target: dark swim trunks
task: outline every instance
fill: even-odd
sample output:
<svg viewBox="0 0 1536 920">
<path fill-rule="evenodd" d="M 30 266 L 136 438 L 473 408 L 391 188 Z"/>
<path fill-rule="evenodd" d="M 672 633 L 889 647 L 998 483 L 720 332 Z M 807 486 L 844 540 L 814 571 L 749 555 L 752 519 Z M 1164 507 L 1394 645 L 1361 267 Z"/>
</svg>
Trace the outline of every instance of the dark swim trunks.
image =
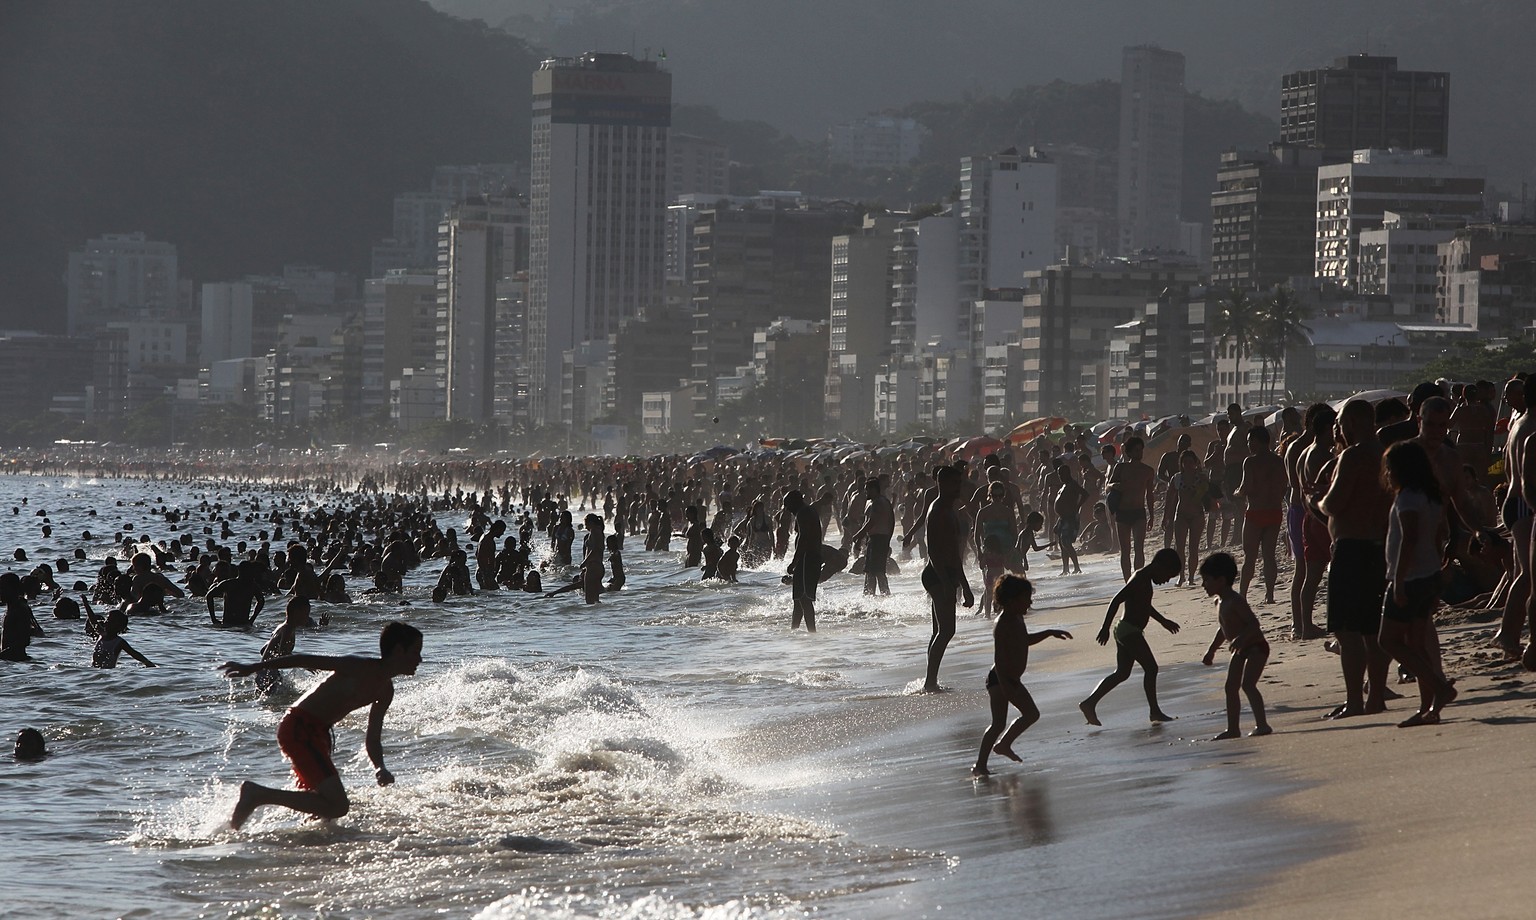
<svg viewBox="0 0 1536 920">
<path fill-rule="evenodd" d="M 1396 602 L 1393 592 L 1385 592 L 1382 613 L 1385 618 L 1400 623 L 1407 623 L 1417 619 L 1426 619 L 1432 615 L 1439 600 L 1441 581 L 1439 572 L 1422 578 L 1406 581 L 1401 586 L 1407 602 L 1400 607 Z"/>
<path fill-rule="evenodd" d="M 1132 508 L 1121 508 L 1114 512 L 1114 517 L 1118 523 L 1134 526 L 1143 523 L 1146 519 L 1146 514 L 1145 507 L 1140 506 Z"/>
<path fill-rule="evenodd" d="M 1326 617 L 1328 630 L 1335 633 L 1345 631 L 1375 635 L 1379 629 L 1386 579 L 1385 551 L 1383 542 L 1358 539 L 1339 539 L 1333 543 L 1330 567 Z"/>
<path fill-rule="evenodd" d="M 331 757 L 333 742 L 331 728 L 304 710 L 289 708 L 278 726 L 277 736 L 280 748 L 290 762 L 299 787 L 306 790 L 315 790 L 327 778 L 339 775 Z"/>
<path fill-rule="evenodd" d="M 792 599 L 815 601 L 822 569 L 822 560 L 820 552 L 814 552 L 806 554 L 797 561 L 795 571 L 792 575 Z"/>
</svg>

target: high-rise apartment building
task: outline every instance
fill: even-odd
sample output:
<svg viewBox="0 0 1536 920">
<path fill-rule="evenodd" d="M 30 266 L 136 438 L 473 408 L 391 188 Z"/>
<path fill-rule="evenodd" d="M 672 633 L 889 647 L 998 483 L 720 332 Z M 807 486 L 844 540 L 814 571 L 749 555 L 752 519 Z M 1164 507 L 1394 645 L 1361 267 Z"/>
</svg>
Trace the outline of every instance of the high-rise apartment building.
<svg viewBox="0 0 1536 920">
<path fill-rule="evenodd" d="M 723 144 L 700 137 L 672 132 L 668 140 L 667 203 L 674 203 L 683 195 L 694 195 L 703 198 L 729 196 L 730 164 L 729 149 Z"/>
<path fill-rule="evenodd" d="M 1149 301 L 1154 300 L 1166 289 L 1181 289 L 1199 283 L 1201 273 L 1191 260 L 1148 258 L 1134 260 L 1118 259 L 1092 264 L 1057 264 L 1026 275 L 1020 340 L 1024 377 L 1022 411 L 1025 416 L 1056 415 L 1075 417 L 1097 404 L 1100 394 L 1083 386 L 1084 377 L 1094 377 L 1093 367 L 1106 361 L 1111 333 L 1117 326 L 1135 320 Z"/>
<path fill-rule="evenodd" d="M 966 157 L 961 160 L 959 215 L 959 308 L 955 317 L 961 342 L 970 339 L 972 304 L 983 298 L 988 290 L 1020 287 L 1025 273 L 1042 268 L 1056 261 L 1057 166 L 1033 148 L 1022 154 L 1011 148 L 995 155 Z"/>
<path fill-rule="evenodd" d="M 1151 46 L 1125 47 L 1123 54 L 1121 89 L 1118 219 L 1122 254 L 1145 250 L 1178 250 L 1182 190 L 1185 93 L 1185 62 L 1183 54 Z"/>
<path fill-rule="evenodd" d="M 253 314 L 255 299 L 253 285 L 250 281 L 203 284 L 201 292 L 201 340 L 199 352 L 200 367 L 209 367 L 218 362 L 253 356 Z"/>
<path fill-rule="evenodd" d="M 173 244 L 148 240 L 143 232 L 109 234 L 87 241 L 83 250 L 69 253 L 67 276 L 67 334 L 88 334 L 106 322 L 136 318 L 141 311 L 164 317 L 173 314 L 178 306 L 179 282 L 177 249 Z"/>
<path fill-rule="evenodd" d="M 1448 156 L 1450 76 L 1447 72 L 1398 71 L 1397 58 L 1362 54 L 1337 58 L 1332 67 L 1288 73 L 1282 77 L 1281 112 L 1281 142 L 1346 153 L 1361 149 L 1424 150 L 1438 156 Z"/>
<path fill-rule="evenodd" d="M 434 359 L 443 379 L 445 418 L 484 423 L 494 418 L 497 365 L 497 310 L 499 286 L 526 268 L 525 258 L 529 211 L 519 198 L 472 199 L 454 206 L 447 214 L 439 230 L 439 258 L 437 276 L 437 353 Z"/>
<path fill-rule="evenodd" d="M 825 393 L 826 422 L 829 432 L 862 432 L 871 425 L 874 415 L 874 372 L 891 354 L 891 305 L 893 257 L 898 218 L 884 214 L 866 216 L 859 232 L 833 237 L 828 366 Z"/>
<path fill-rule="evenodd" d="M 1350 287 L 1357 280 L 1359 236 L 1362 231 L 1380 229 L 1385 211 L 1474 219 L 1483 212 L 1484 177 L 1481 169 L 1453 164 L 1438 156 L 1377 150 L 1358 150 L 1350 162 L 1320 167 L 1317 176 L 1314 272 L 1317 278 Z"/>
<path fill-rule="evenodd" d="M 406 368 L 428 374 L 435 365 L 435 337 L 437 322 L 437 280 L 435 275 L 396 269 L 383 277 L 366 280 L 364 293 L 362 362 L 362 408 L 365 413 L 372 414 L 388 410 L 390 383 L 399 380 Z"/>
<path fill-rule="evenodd" d="M 860 226 L 858 212 L 849 204 L 804 202 L 797 205 L 744 208 L 722 207 L 702 210 L 694 229 L 693 310 L 694 320 L 692 378 L 697 387 L 696 426 L 715 413 L 704 411 L 717 400 L 716 378 L 729 376 L 752 361 L 754 332 L 778 319 L 823 320 L 827 316 L 832 264 L 831 240 Z"/>
<path fill-rule="evenodd" d="M 1211 282 L 1217 288 L 1267 289 L 1297 276 L 1311 276 L 1314 268 L 1314 236 L 1316 228 L 1316 184 L 1318 167 L 1340 160 L 1322 150 L 1275 143 L 1266 151 L 1225 151 L 1221 156 L 1217 190 L 1212 193 Z"/>
<path fill-rule="evenodd" d="M 664 247 L 672 76 L 652 61 L 637 60 L 626 54 L 588 53 L 578 58 L 549 59 L 533 75 L 532 155 L 530 181 L 530 243 L 527 356 L 532 420 L 537 424 L 560 418 L 562 354 L 580 343 L 612 334 L 620 320 L 662 302 L 664 282 Z"/>
<path fill-rule="evenodd" d="M 938 339 L 953 347 L 959 343 L 961 330 L 956 314 L 959 278 L 959 220 L 952 210 L 947 212 L 904 221 L 898 229 L 893 247 L 891 341 L 894 354 L 902 356 L 912 356 Z"/>
</svg>

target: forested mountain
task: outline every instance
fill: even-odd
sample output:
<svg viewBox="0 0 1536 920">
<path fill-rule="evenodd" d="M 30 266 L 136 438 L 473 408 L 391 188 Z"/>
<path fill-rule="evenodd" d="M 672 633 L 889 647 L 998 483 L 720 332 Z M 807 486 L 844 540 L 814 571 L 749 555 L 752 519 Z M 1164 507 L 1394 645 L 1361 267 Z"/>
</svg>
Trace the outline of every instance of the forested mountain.
<svg viewBox="0 0 1536 920">
<path fill-rule="evenodd" d="M 85 0 L 7 1 L 0 16 L 0 289 L 0 327 L 61 328 L 66 253 L 101 233 L 141 230 L 179 246 L 184 277 L 220 281 L 301 261 L 363 272 L 371 243 L 390 232 L 392 197 L 399 190 L 424 187 L 437 163 L 526 160 L 529 141 L 529 75 L 540 56 L 511 35 L 440 13 L 419 0 L 157 0 L 131 3 Z"/>
</svg>

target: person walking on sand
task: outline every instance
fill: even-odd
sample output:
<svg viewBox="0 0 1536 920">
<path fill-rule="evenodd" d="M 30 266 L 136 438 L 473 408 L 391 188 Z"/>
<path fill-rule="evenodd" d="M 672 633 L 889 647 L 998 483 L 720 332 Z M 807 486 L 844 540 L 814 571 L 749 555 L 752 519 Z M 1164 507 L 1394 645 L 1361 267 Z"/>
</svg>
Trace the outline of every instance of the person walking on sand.
<svg viewBox="0 0 1536 920">
<path fill-rule="evenodd" d="M 1316 509 L 1326 518 L 1332 543 L 1327 604 L 1327 627 L 1338 642 L 1346 699 L 1324 718 L 1341 718 L 1385 710 L 1385 686 L 1389 662 L 1380 647 L 1378 637 L 1386 578 L 1385 542 L 1392 497 L 1381 484 L 1380 471 L 1383 449 L 1377 436 L 1373 408 L 1363 400 L 1349 400 L 1341 412 L 1338 422 L 1345 444 L 1335 463 L 1332 479 Z"/>
<path fill-rule="evenodd" d="M 963 482 L 963 474 L 958 467 L 946 466 L 937 471 L 937 494 L 928 508 L 925 517 L 928 559 L 921 576 L 921 582 L 931 602 L 932 634 L 928 648 L 924 692 L 939 692 L 938 673 L 944 653 L 956 630 L 956 592 L 963 594 L 963 605 L 969 609 L 975 601 L 972 590 L 965 576 L 962 555 L 962 529 L 956 504 Z"/>
<path fill-rule="evenodd" d="M 991 720 L 983 735 L 977 761 L 971 770 L 973 776 L 988 776 L 988 755 L 995 753 L 1017 763 L 1022 760 L 1012 749 L 1012 743 L 1039 718 L 1039 711 L 1022 680 L 1028 661 L 1029 648 L 1047 638 L 1072 639 L 1071 634 L 1057 628 L 1031 634 L 1024 619 L 1032 603 L 1032 584 L 1025 576 L 1005 573 L 992 586 L 993 602 L 999 613 L 994 629 L 994 664 L 986 678 Z M 1020 716 L 1010 725 L 1006 725 L 1009 705 L 1019 710 Z"/>
<path fill-rule="evenodd" d="M 1270 654 L 1270 647 L 1259 622 L 1245 598 L 1233 589 L 1238 573 L 1235 561 L 1228 553 L 1215 553 L 1205 559 L 1199 566 L 1201 586 L 1209 596 L 1218 597 L 1218 630 L 1202 661 L 1207 666 L 1213 665 L 1216 652 L 1225 641 L 1232 651 L 1225 688 L 1227 729 L 1211 740 L 1229 740 L 1240 736 L 1240 690 L 1247 696 L 1256 724 L 1249 736 L 1256 737 L 1271 734 L 1272 730 L 1267 721 L 1264 702 L 1257 685 Z"/>
<path fill-rule="evenodd" d="M 237 831 L 258 807 L 273 804 L 328 820 L 343 817 L 351 806 L 331 755 L 333 726 L 348 714 L 364 706 L 370 706 L 365 747 L 380 787 L 392 784 L 395 778 L 384 765 L 381 737 L 383 721 L 394 695 L 393 678 L 414 674 L 422 661 L 423 636 L 419 630 L 400 621 L 387 622 L 380 633 L 380 657 L 347 656 L 343 657 L 300 654 L 279 657 L 250 664 L 227 662 L 220 667 L 227 677 L 240 677 L 271 669 L 308 668 L 333 673 L 293 705 L 278 724 L 278 742 L 297 779 L 298 790 L 280 790 L 244 781 L 229 823 Z"/>
<path fill-rule="evenodd" d="M 1266 603 L 1275 604 L 1274 590 L 1277 570 L 1276 545 L 1284 519 L 1283 505 L 1286 487 L 1286 474 L 1283 460 L 1270 450 L 1270 432 L 1262 425 L 1255 425 L 1248 430 L 1246 437 L 1248 456 L 1242 463 L 1242 475 L 1236 494 L 1246 502 L 1241 542 L 1244 552 L 1241 587 L 1241 593 L 1246 597 L 1259 557 L 1262 552 Z"/>
<path fill-rule="evenodd" d="M 822 566 L 821 552 L 822 542 L 822 528 L 820 514 L 814 506 L 806 502 L 803 492 L 794 489 L 786 495 L 783 504 L 784 511 L 793 516 L 795 535 L 795 548 L 789 570 L 791 580 L 793 608 L 791 630 L 797 629 L 803 618 L 808 633 L 816 633 L 815 602 Z"/>
<path fill-rule="evenodd" d="M 1155 723 L 1172 721 L 1173 717 L 1162 712 L 1157 700 L 1156 681 L 1158 666 L 1143 633 L 1150 620 L 1155 620 L 1171 633 L 1178 633 L 1179 625 L 1161 615 L 1152 605 L 1153 587 L 1175 578 L 1182 571 L 1182 561 L 1177 551 L 1165 548 L 1157 552 L 1149 564 L 1137 571 L 1111 601 L 1103 625 L 1096 638 L 1100 645 L 1106 645 L 1111 635 L 1111 622 L 1123 604 L 1125 612 L 1113 629 L 1117 658 L 1116 670 L 1103 679 L 1090 696 L 1078 705 L 1089 725 L 1101 725 L 1096 713 L 1096 706 L 1107 694 L 1130 676 L 1133 665 L 1140 664 L 1144 674 L 1144 688 L 1150 711 L 1150 720 Z"/>
</svg>

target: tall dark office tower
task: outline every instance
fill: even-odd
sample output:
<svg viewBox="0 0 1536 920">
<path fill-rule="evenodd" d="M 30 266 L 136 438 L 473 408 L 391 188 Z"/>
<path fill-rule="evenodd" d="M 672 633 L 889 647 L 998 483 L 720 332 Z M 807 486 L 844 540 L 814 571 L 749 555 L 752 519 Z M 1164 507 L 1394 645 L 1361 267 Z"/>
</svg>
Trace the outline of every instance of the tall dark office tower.
<svg viewBox="0 0 1536 920">
<path fill-rule="evenodd" d="M 1119 156 L 1119 218 L 1120 251 L 1126 254 L 1140 250 L 1178 250 L 1182 193 L 1185 92 L 1185 62 L 1183 54 L 1148 45 L 1124 48 L 1122 69 Z"/>
<path fill-rule="evenodd" d="M 1361 54 L 1336 59 L 1332 67 L 1288 73 L 1282 79 L 1281 112 L 1281 140 L 1285 143 L 1344 152 L 1366 149 L 1426 150 L 1437 156 L 1448 156 L 1450 77 L 1446 72 L 1398 71 L 1396 58 Z"/>
<path fill-rule="evenodd" d="M 604 339 L 616 330 L 620 320 L 662 304 L 669 130 L 671 110 L 671 76 L 652 61 L 637 60 L 626 54 L 588 53 L 578 58 L 547 59 L 533 75 L 532 155 L 530 185 L 530 242 L 527 362 L 531 413 L 536 424 L 560 421 L 562 354 L 588 340 Z"/>
</svg>

